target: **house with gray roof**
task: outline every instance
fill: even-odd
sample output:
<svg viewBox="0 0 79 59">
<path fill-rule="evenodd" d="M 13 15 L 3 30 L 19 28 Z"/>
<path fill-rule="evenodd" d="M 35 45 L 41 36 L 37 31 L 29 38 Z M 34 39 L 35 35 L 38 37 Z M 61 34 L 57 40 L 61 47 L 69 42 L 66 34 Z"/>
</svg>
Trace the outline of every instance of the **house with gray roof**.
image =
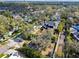
<svg viewBox="0 0 79 59">
<path fill-rule="evenodd" d="M 73 25 L 70 29 L 71 32 L 76 40 L 79 40 L 79 24 L 74 24 L 76 25 Z"/>
</svg>

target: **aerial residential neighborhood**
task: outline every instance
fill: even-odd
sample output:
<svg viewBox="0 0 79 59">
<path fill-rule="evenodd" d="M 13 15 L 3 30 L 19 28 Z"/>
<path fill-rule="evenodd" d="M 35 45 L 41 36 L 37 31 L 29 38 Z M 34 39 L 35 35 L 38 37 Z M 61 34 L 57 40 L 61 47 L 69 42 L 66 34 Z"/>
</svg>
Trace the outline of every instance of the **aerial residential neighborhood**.
<svg viewBox="0 0 79 59">
<path fill-rule="evenodd" d="M 79 2 L 56 2 L 34 1 L 21 2 L 17 1 L 3 1 L 5 2 L 0 2 L 0 58 L 79 58 Z"/>
</svg>

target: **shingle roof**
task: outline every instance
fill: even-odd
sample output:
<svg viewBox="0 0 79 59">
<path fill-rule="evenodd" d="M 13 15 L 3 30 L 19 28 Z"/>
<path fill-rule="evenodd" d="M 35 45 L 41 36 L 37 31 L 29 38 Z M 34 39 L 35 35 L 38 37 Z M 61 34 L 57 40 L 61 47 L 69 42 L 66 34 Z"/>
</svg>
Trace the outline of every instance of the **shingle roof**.
<svg viewBox="0 0 79 59">
<path fill-rule="evenodd" d="M 78 31 L 79 31 L 79 24 L 77 24 L 72 27 Z"/>
<path fill-rule="evenodd" d="M 53 28 L 53 21 L 51 20 L 49 21 L 45 22 L 47 21 L 45 21 L 42 26 L 45 28 Z"/>
<path fill-rule="evenodd" d="M 47 25 L 49 26 L 53 26 L 53 21 L 49 21 Z"/>
</svg>

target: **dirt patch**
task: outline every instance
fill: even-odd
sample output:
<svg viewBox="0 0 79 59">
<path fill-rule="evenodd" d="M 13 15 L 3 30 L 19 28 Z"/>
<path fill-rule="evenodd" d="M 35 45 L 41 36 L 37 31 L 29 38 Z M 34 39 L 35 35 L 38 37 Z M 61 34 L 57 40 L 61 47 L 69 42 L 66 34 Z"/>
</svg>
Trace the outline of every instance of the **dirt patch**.
<svg viewBox="0 0 79 59">
<path fill-rule="evenodd" d="M 54 46 L 54 44 L 52 44 L 44 50 L 41 51 L 41 54 L 46 56 L 47 55 L 51 52 Z"/>
</svg>

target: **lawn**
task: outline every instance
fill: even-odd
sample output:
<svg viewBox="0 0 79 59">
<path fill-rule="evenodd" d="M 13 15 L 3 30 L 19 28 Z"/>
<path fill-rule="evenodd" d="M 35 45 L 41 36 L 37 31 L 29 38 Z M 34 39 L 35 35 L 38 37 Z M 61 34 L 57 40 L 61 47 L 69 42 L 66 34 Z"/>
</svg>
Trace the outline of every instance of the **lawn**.
<svg viewBox="0 0 79 59">
<path fill-rule="evenodd" d="M 0 58 L 4 56 L 4 54 L 0 54 Z"/>
<path fill-rule="evenodd" d="M 8 58 L 10 56 L 5 54 L 0 54 L 0 58 Z"/>
</svg>

